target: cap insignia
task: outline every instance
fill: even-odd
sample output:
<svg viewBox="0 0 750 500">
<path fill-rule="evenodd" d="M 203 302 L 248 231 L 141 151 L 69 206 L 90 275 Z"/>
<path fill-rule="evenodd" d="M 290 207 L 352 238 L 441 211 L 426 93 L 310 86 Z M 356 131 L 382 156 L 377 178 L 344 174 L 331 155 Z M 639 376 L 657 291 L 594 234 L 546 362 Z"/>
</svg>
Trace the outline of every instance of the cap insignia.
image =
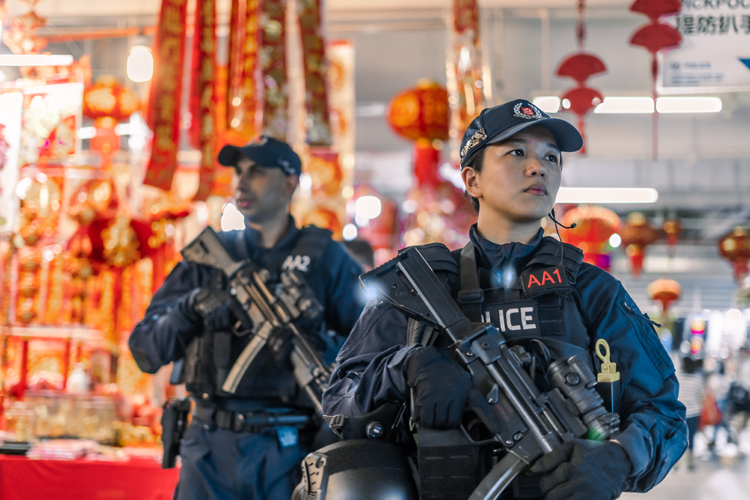
<svg viewBox="0 0 750 500">
<path fill-rule="evenodd" d="M 249 143 L 248 142 L 247 146 L 254 147 L 259 147 L 264 145 L 268 142 L 268 138 L 265 136 L 259 136 L 259 137 L 253 140 Z"/>
<path fill-rule="evenodd" d="M 532 104 L 520 102 L 514 106 L 514 116 L 519 118 L 530 119 L 542 119 L 543 116 L 538 108 Z"/>
<path fill-rule="evenodd" d="M 469 150 L 487 139 L 487 136 L 483 128 L 480 128 L 469 140 L 464 146 L 461 151 L 460 155 L 460 159 L 463 160 L 466 156 Z"/>
</svg>

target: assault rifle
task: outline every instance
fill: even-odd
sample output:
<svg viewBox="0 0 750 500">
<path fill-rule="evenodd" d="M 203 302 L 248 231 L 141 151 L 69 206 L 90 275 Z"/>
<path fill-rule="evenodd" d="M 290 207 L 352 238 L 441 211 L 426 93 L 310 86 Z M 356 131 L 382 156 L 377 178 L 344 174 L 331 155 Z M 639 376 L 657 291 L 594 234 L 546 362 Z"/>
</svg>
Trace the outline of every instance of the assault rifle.
<svg viewBox="0 0 750 500">
<path fill-rule="evenodd" d="M 229 282 L 230 293 L 236 300 L 240 310 L 232 309 L 240 318 L 234 328 L 234 333 L 239 336 L 254 334 L 231 368 L 222 386 L 224 392 L 234 395 L 242 378 L 263 348 L 276 337 L 288 331 L 293 334 L 291 357 L 296 382 L 306 393 L 313 404 L 318 415 L 322 416 L 321 398 L 331 374 L 330 368 L 296 325 L 297 321 L 302 318 L 315 319 L 321 315 L 323 309 L 302 277 L 294 270 L 282 271 L 279 285 L 271 285 L 271 275 L 269 271 L 255 266 L 248 260 L 237 262 L 228 254 L 212 228 L 208 227 L 194 240 L 181 251 L 186 260 L 219 269 L 224 272 Z"/>
<path fill-rule="evenodd" d="M 464 426 L 454 431 L 435 431 L 421 428 L 417 434 L 422 499 L 460 498 L 461 488 L 456 486 L 455 472 L 465 458 L 443 451 L 441 456 L 422 456 L 433 450 L 444 450 L 454 444 L 465 452 L 472 447 L 490 446 L 494 455 L 505 452 L 504 456 L 484 477 L 475 489 L 477 477 L 471 485 L 470 470 L 464 476 L 464 492 L 471 492 L 470 500 L 496 500 L 514 478 L 541 457 L 565 442 L 586 436 L 592 439 L 606 439 L 619 429 L 619 415 L 605 411 L 601 396 L 593 389 L 596 379 L 586 362 L 575 356 L 555 361 L 547 368 L 547 380 L 552 389 L 542 393 L 524 368 L 531 360 L 531 354 L 519 346 L 510 347 L 502 334 L 489 323 L 472 323 L 461 311 L 417 249 L 409 247 L 392 260 L 359 278 L 366 289 L 378 292 L 381 297 L 408 316 L 428 325 L 445 335 L 453 349 L 455 358 L 471 375 L 474 386 L 468 397 L 468 405 L 485 425 L 492 437 L 481 442 L 474 441 Z M 422 443 L 428 445 L 423 454 Z M 452 470 L 450 478 L 444 470 Z"/>
</svg>

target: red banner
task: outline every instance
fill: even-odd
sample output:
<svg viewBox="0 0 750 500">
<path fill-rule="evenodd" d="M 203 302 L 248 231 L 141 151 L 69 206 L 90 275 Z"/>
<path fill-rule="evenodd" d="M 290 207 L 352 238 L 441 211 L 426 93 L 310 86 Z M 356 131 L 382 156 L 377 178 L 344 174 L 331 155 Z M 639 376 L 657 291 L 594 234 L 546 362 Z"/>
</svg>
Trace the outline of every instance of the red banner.
<svg viewBox="0 0 750 500">
<path fill-rule="evenodd" d="M 286 140 L 289 119 L 287 107 L 288 99 L 288 86 L 287 79 L 285 23 L 286 17 L 286 0 L 267 0 L 262 3 L 261 28 L 261 44 L 263 48 L 264 56 L 261 66 L 264 91 L 263 106 L 263 133 L 281 140 Z"/>
<path fill-rule="evenodd" d="M 479 14 L 477 0 L 454 0 L 453 5 L 454 29 L 456 33 L 462 34 L 468 31 L 472 31 L 476 42 L 479 30 Z"/>
<path fill-rule="evenodd" d="M 154 77 L 150 88 L 149 109 L 149 125 L 154 134 L 150 160 L 143 183 L 169 191 L 177 163 L 177 154 L 179 143 L 180 110 L 187 15 L 187 0 L 162 0 L 162 5 L 154 52 L 155 64 Z"/>
<path fill-rule="evenodd" d="M 196 18 L 194 36 L 192 67 L 193 82 L 190 100 L 190 108 L 193 119 L 191 133 L 194 145 L 200 149 L 202 156 L 200 170 L 199 187 L 193 199 L 197 201 L 205 201 L 211 193 L 216 162 L 216 69 L 215 65 L 216 43 L 215 27 L 216 19 L 216 0 L 198 0 L 196 7 Z"/>
<path fill-rule="evenodd" d="M 330 146 L 332 142 L 332 135 L 329 111 L 329 104 L 327 84 L 327 78 L 328 64 L 325 52 L 325 44 L 322 29 L 322 0 L 297 0 L 299 21 L 301 34 L 306 91 L 305 96 L 307 115 L 307 144 L 318 146 Z"/>
<path fill-rule="evenodd" d="M 231 132 L 238 132 L 248 140 L 257 134 L 258 122 L 256 118 L 258 108 L 258 98 L 256 74 L 258 66 L 260 41 L 258 28 L 260 0 L 233 0 L 230 25 L 229 60 L 228 84 L 226 98 L 226 129 Z"/>
</svg>

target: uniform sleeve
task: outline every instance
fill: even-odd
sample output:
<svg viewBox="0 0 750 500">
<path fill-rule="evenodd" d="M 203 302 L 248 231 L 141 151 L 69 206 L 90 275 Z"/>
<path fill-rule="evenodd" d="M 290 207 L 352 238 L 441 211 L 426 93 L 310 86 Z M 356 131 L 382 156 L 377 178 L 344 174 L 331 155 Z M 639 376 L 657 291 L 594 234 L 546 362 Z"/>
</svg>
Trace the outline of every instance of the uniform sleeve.
<svg viewBox="0 0 750 500">
<path fill-rule="evenodd" d="M 184 357 L 186 347 L 196 334 L 199 326 L 186 317 L 178 306 L 181 299 L 195 288 L 201 285 L 201 272 L 195 264 L 179 262 L 153 297 L 148 307 L 144 318 L 133 330 L 128 341 L 131 352 L 140 369 L 147 373 L 156 373 L 160 367 Z"/>
<path fill-rule="evenodd" d="M 348 336 L 363 310 L 365 303 L 364 295 L 359 286 L 359 275 L 363 273 L 363 269 L 338 242 L 331 240 L 323 254 L 320 261 L 322 266 L 331 267 L 325 285 L 325 314 L 327 327 L 343 336 Z"/>
<path fill-rule="evenodd" d="M 612 359 L 621 375 L 622 392 L 620 433 L 611 438 L 624 447 L 633 466 L 632 473 L 626 483 L 626 491 L 645 492 L 657 485 L 666 475 L 683 453 L 687 445 L 687 429 L 685 421 L 685 407 L 678 399 L 678 384 L 672 362 L 662 345 L 649 319 L 641 313 L 632 299 L 619 282 L 606 273 L 602 272 L 591 280 L 579 279 L 579 285 L 583 282 L 588 286 L 577 286 L 586 322 L 593 345 L 599 339 L 604 339 L 609 343 Z M 606 293 L 608 289 L 616 292 Z"/>
<path fill-rule="evenodd" d="M 407 399 L 408 391 L 404 373 L 406 361 L 411 353 L 418 346 L 406 346 L 407 317 L 385 303 L 369 303 L 362 314 L 341 350 L 337 359 L 337 366 L 332 376 L 328 390 L 323 395 L 323 405 L 324 413 L 329 415 L 340 414 L 347 416 L 358 416 L 371 411 L 387 402 L 400 402 Z"/>
</svg>

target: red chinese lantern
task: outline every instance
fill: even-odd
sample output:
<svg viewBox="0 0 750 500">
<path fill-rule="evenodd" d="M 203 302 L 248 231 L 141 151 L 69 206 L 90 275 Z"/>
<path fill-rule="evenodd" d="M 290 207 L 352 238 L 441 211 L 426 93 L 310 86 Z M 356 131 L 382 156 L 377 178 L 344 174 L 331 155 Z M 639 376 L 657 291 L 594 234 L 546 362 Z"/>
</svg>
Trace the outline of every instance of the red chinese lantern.
<svg viewBox="0 0 750 500">
<path fill-rule="evenodd" d="M 667 242 L 668 248 L 668 253 L 669 257 L 674 257 L 675 247 L 679 234 L 682 230 L 681 225 L 678 220 L 674 218 L 670 218 L 665 221 L 662 227 L 666 235 Z"/>
<path fill-rule="evenodd" d="M 623 247 L 631 263 L 631 272 L 636 279 L 642 273 L 646 247 L 656 241 L 658 235 L 656 230 L 648 224 L 645 216 L 641 213 L 631 213 L 628 217 L 627 222 L 620 232 Z"/>
<path fill-rule="evenodd" d="M 650 23 L 642 27 L 633 34 L 630 40 L 631 45 L 643 47 L 651 53 L 652 57 L 651 67 L 652 83 L 652 93 L 655 104 L 657 99 L 656 84 L 658 73 L 658 66 L 657 53 L 662 50 L 676 48 L 681 44 L 682 38 L 679 32 L 670 25 L 660 22 L 660 17 L 679 14 L 683 3 L 679 0 L 636 0 L 630 7 L 631 11 L 649 16 Z M 652 127 L 652 135 L 653 141 L 652 148 L 653 158 L 658 159 L 658 138 L 657 134 L 658 112 L 654 108 Z"/>
<path fill-rule="evenodd" d="M 139 107 L 139 101 L 137 95 L 130 89 L 121 85 L 114 76 L 100 76 L 94 84 L 85 89 L 83 99 L 83 115 L 95 120 L 96 135 L 91 139 L 91 149 L 98 152 L 102 155 L 103 165 L 108 165 L 111 161 L 111 156 L 120 149 L 119 139 L 114 130 L 117 122 L 127 120 Z"/>
<path fill-rule="evenodd" d="M 556 72 L 557 76 L 573 78 L 577 83 L 577 87 L 569 90 L 562 96 L 563 108 L 572 112 L 578 116 L 578 128 L 583 136 L 585 123 L 584 116 L 603 101 L 601 93 L 595 89 L 586 86 L 586 81 L 593 75 L 606 72 L 606 67 L 602 60 L 596 55 L 584 52 L 583 48 L 585 37 L 584 0 L 578 0 L 578 20 L 576 28 L 576 35 L 578 47 L 578 52 L 569 56 L 562 61 Z M 579 153 L 585 155 L 585 142 Z"/>
<path fill-rule="evenodd" d="M 748 264 L 750 260 L 750 229 L 738 226 L 719 240 L 719 254 L 731 262 L 735 280 L 739 282 L 747 276 L 750 271 Z"/>
<path fill-rule="evenodd" d="M 447 140 L 449 136 L 450 113 L 447 90 L 431 80 L 420 80 L 415 87 L 401 92 L 392 99 L 387 114 L 387 120 L 392 128 L 399 136 L 415 142 L 414 151 L 414 174 L 419 186 L 428 185 L 436 188 L 440 182 L 437 173 L 439 154 L 442 144 L 435 142 Z"/>
<path fill-rule="evenodd" d="M 609 268 L 608 259 L 603 257 L 608 253 L 604 251 L 604 246 L 612 235 L 620 229 L 620 218 L 612 211 L 600 206 L 580 206 L 567 211 L 563 217 L 562 224 L 568 227 L 575 223 L 575 227 L 567 230 L 563 233 L 563 241 L 579 247 L 584 253 L 584 261 L 605 269 Z"/>
<path fill-rule="evenodd" d="M 648 284 L 646 291 L 649 299 L 660 302 L 662 306 L 662 313 L 664 318 L 667 318 L 667 313 L 671 305 L 680 298 L 682 289 L 680 284 L 677 281 L 669 279 L 658 279 Z"/>
</svg>

